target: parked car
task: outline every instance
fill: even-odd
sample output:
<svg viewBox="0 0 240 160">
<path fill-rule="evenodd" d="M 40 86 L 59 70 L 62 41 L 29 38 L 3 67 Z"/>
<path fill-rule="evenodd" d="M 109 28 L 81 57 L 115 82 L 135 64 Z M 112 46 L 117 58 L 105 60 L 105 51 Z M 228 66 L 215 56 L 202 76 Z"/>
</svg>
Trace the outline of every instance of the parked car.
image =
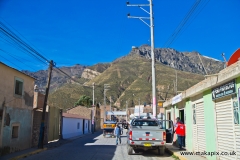
<svg viewBox="0 0 240 160">
<path fill-rule="evenodd" d="M 173 139 L 174 130 L 172 121 L 160 120 L 155 119 L 148 117 L 144 117 L 142 118 L 136 118 L 132 120 L 129 129 L 127 133 L 127 149 L 128 155 L 130 155 L 134 153 L 132 152 L 138 153 L 142 150 L 158 150 L 158 154 L 164 154 L 166 145 L 172 145 Z M 165 129 L 168 124 L 171 128 Z"/>
</svg>

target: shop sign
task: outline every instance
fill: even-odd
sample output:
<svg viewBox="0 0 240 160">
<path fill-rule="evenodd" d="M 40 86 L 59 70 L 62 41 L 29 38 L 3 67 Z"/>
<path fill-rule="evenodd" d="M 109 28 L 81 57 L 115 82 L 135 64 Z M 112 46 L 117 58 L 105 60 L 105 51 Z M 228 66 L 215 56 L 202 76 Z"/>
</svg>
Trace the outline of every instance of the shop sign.
<svg viewBox="0 0 240 160">
<path fill-rule="evenodd" d="M 177 103 L 182 101 L 182 93 L 172 98 L 172 105 L 176 104 Z"/>
<path fill-rule="evenodd" d="M 234 94 L 236 91 L 235 83 L 235 79 L 233 80 L 228 82 L 222 85 L 212 89 L 212 100 L 213 100 L 229 95 Z"/>
</svg>

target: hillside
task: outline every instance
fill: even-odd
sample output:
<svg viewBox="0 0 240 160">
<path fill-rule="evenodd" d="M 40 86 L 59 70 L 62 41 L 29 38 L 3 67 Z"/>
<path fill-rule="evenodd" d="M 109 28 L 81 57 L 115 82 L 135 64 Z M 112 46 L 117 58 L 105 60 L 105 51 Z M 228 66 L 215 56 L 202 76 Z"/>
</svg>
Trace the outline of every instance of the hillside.
<svg viewBox="0 0 240 160">
<path fill-rule="evenodd" d="M 111 95 L 113 104 L 122 108 L 125 108 L 126 101 L 128 101 L 128 106 L 133 106 L 139 103 L 139 97 L 141 104 L 150 104 L 151 102 L 152 87 L 151 86 L 152 82 L 151 78 L 151 61 L 143 57 L 140 57 L 136 55 L 130 55 L 117 60 L 112 63 L 104 72 L 92 79 L 86 82 L 84 86 L 76 84 L 67 84 L 60 88 L 50 95 L 49 103 L 55 105 L 60 105 L 65 106 L 62 108 L 67 108 L 71 107 L 77 101 L 81 95 L 89 95 L 92 99 L 92 83 L 96 83 L 95 92 L 95 101 L 104 104 L 103 99 L 103 88 L 104 84 L 109 84 L 110 86 L 109 90 L 106 93 L 107 100 L 107 104 L 109 104 L 109 98 Z M 167 98 L 173 97 L 175 93 L 174 90 L 173 83 L 175 82 L 176 76 L 175 70 L 172 68 L 157 62 L 156 65 L 156 76 L 157 98 L 159 100 L 163 100 L 167 95 Z M 196 74 L 188 72 L 181 71 L 177 70 L 178 80 L 178 91 L 182 91 L 192 86 L 198 82 L 204 79 L 203 75 Z M 168 90 L 168 85 L 170 89 Z M 166 95 L 167 91 L 169 93 Z"/>
</svg>

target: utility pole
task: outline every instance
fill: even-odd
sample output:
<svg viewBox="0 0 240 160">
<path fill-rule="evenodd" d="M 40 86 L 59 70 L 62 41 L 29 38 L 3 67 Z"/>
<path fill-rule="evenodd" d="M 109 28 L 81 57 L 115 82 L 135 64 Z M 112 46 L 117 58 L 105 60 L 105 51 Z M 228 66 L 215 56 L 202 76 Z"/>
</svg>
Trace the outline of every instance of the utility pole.
<svg viewBox="0 0 240 160">
<path fill-rule="evenodd" d="M 93 107 L 95 105 L 94 98 L 95 94 L 94 96 L 94 91 L 95 83 L 91 84 L 93 85 L 93 105 L 92 103 Z"/>
<path fill-rule="evenodd" d="M 140 117 L 140 97 L 139 99 L 139 119 Z"/>
<path fill-rule="evenodd" d="M 93 85 L 93 98 L 92 109 L 91 114 L 92 112 L 92 118 L 91 116 L 92 120 L 92 135 L 94 132 L 94 127 L 95 113 L 95 104 L 94 95 L 94 91 L 95 83 L 91 84 Z"/>
<path fill-rule="evenodd" d="M 129 1 L 128 3 L 127 1 L 127 6 L 133 6 L 138 7 L 151 16 L 149 17 L 138 17 L 130 16 L 130 14 L 128 14 L 128 18 L 136 18 L 140 20 L 148 26 L 150 27 L 151 37 L 151 51 L 152 67 L 152 93 L 153 109 L 153 116 L 157 118 L 156 112 L 156 84 L 155 67 L 155 63 L 154 46 L 154 31 L 153 14 L 153 7 L 152 0 L 149 0 L 149 4 L 136 4 L 130 5 Z M 150 12 L 146 11 L 143 7 L 144 6 L 149 6 L 150 10 Z M 146 22 L 142 19 L 150 19 L 150 25 Z"/>
<path fill-rule="evenodd" d="M 128 104 L 126 100 L 126 121 L 127 123 L 128 115 Z"/>
<path fill-rule="evenodd" d="M 110 113 L 112 111 L 111 108 L 111 95 L 110 98 Z"/>
<path fill-rule="evenodd" d="M 106 120 L 106 91 L 110 89 L 107 88 L 110 87 L 109 84 L 104 84 L 104 123 Z"/>
<path fill-rule="evenodd" d="M 177 94 L 177 90 L 178 92 L 177 87 L 177 70 L 175 70 L 176 76 L 176 96 Z"/>
<path fill-rule="evenodd" d="M 50 83 L 51 79 L 52 70 L 53 66 L 53 61 L 51 60 L 49 65 L 48 74 L 48 80 L 47 84 L 46 91 L 44 99 L 44 104 L 43 108 L 42 117 L 40 129 L 40 133 L 39 138 L 38 148 L 42 148 L 43 150 L 44 139 L 44 135 L 45 125 L 44 127 L 46 109 L 48 96 Z"/>
</svg>

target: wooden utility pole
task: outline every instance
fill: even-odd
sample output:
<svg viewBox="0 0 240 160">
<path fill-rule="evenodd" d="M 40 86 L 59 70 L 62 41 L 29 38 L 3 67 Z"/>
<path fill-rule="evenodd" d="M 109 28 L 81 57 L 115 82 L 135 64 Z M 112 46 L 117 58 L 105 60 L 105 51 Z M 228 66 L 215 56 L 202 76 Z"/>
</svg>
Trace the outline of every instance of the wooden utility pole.
<svg viewBox="0 0 240 160">
<path fill-rule="evenodd" d="M 42 148 L 43 150 L 44 134 L 45 126 L 44 124 L 45 120 L 45 116 L 47 103 L 49 88 L 51 79 L 52 70 L 53 66 L 53 61 L 51 60 L 49 65 L 48 74 L 48 80 L 47 84 L 46 91 L 44 99 L 44 104 L 43 108 L 42 117 L 40 129 L 39 139 L 38 148 Z"/>
</svg>

